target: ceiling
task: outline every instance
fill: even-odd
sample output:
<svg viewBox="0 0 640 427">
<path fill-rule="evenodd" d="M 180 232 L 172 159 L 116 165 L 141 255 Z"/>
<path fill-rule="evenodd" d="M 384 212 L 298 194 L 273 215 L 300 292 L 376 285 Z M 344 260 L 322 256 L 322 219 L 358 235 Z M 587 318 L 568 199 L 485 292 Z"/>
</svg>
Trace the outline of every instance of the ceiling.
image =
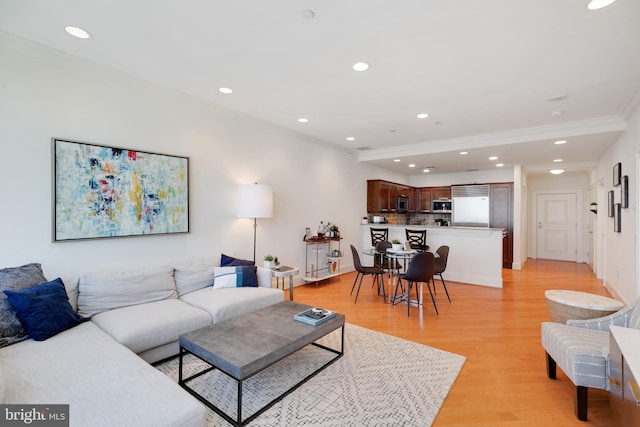
<svg viewBox="0 0 640 427">
<path fill-rule="evenodd" d="M 435 166 L 431 173 L 493 169 L 498 161 L 508 168 L 520 163 L 526 171 L 546 171 L 551 168 L 580 169 L 590 168 L 625 128 L 625 115 L 640 86 L 640 1 L 619 0 L 603 10 L 588 11 L 585 0 L 490 1 L 372 0 L 185 0 L 178 2 L 150 0 L 0 0 L 0 30 L 205 100 L 259 118 L 313 138 L 316 142 L 354 153 L 363 161 L 408 175 L 423 174 L 424 167 Z M 63 29 L 67 24 L 83 28 L 93 36 L 86 40 L 72 38 Z M 351 65 L 362 60 L 371 66 L 365 71 L 354 71 Z M 219 93 L 220 86 L 233 89 L 231 94 Z M 552 144 L 558 138 L 569 141 L 563 145 Z M 429 113 L 429 118 L 417 119 L 418 113 Z"/>
</svg>

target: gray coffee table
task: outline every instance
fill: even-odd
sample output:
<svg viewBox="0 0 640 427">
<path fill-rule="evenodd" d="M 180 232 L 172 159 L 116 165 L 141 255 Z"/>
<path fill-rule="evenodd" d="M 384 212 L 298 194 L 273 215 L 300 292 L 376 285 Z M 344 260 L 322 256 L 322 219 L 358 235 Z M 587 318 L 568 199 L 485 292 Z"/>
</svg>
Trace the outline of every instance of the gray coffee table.
<svg viewBox="0 0 640 427">
<path fill-rule="evenodd" d="M 292 301 L 284 301 L 277 304 L 223 321 L 180 336 L 179 384 L 186 390 L 233 425 L 242 426 L 248 423 L 342 356 L 344 351 L 344 315 L 338 314 L 333 318 L 317 326 L 311 326 L 293 319 L 294 315 L 311 307 Z M 336 356 L 296 384 L 290 389 L 244 420 L 242 420 L 242 383 L 247 379 L 295 352 L 311 344 L 336 354 Z M 219 370 L 237 381 L 238 397 L 236 421 L 231 417 L 187 385 L 189 381 L 215 369 Z M 188 378 L 183 378 L 183 355 L 190 353 L 212 366 Z M 341 348 L 336 350 L 314 342 L 318 339 L 341 327 Z"/>
</svg>

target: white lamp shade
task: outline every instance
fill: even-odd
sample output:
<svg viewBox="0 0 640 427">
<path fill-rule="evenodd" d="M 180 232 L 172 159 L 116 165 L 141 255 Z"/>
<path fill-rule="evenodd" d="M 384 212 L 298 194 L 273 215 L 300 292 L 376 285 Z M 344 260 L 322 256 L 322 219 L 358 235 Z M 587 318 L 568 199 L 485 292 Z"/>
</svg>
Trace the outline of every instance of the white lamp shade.
<svg viewBox="0 0 640 427">
<path fill-rule="evenodd" d="M 241 218 L 269 218 L 273 216 L 273 192 L 271 187 L 267 185 L 255 184 L 246 184 L 239 187 L 238 200 L 238 209 L 237 216 Z"/>
</svg>

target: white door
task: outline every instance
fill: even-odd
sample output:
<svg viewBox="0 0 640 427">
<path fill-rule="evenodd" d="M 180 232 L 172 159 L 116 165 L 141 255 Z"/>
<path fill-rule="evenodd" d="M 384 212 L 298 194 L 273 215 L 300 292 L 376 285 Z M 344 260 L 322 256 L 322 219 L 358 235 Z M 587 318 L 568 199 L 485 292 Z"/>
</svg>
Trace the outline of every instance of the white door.
<svg viewBox="0 0 640 427">
<path fill-rule="evenodd" d="M 576 194 L 538 194 L 537 199 L 537 258 L 571 261 L 577 261 L 577 207 Z"/>
</svg>

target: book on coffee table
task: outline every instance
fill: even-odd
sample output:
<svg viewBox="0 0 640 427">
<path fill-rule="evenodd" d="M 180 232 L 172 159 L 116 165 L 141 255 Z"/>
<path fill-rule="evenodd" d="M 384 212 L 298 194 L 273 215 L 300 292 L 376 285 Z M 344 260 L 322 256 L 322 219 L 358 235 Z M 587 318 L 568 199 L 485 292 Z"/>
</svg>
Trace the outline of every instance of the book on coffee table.
<svg viewBox="0 0 640 427">
<path fill-rule="evenodd" d="M 322 323 L 336 316 L 336 313 L 331 311 L 320 308 L 311 308 L 309 309 L 294 315 L 294 319 L 301 322 L 314 326 Z"/>
</svg>

